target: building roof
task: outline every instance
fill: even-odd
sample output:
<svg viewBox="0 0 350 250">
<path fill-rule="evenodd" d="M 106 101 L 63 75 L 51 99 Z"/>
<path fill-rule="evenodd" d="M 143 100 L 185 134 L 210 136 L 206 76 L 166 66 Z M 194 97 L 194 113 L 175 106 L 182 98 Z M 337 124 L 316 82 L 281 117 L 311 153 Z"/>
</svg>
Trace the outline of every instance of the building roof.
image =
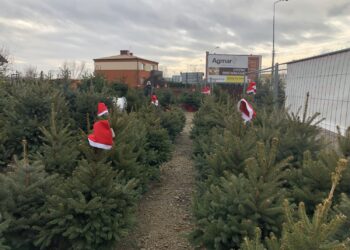
<svg viewBox="0 0 350 250">
<path fill-rule="evenodd" d="M 152 63 L 158 64 L 159 63 L 151 60 L 145 59 L 132 55 L 115 55 L 113 56 L 105 57 L 93 59 L 95 61 L 103 61 L 116 60 L 114 61 L 123 60 L 139 60 L 146 61 Z"/>
</svg>

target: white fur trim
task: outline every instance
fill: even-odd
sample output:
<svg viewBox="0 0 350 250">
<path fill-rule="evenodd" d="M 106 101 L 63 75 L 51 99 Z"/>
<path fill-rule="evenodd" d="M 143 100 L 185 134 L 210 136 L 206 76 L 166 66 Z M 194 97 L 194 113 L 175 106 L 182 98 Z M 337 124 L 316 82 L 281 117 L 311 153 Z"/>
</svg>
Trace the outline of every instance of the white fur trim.
<svg viewBox="0 0 350 250">
<path fill-rule="evenodd" d="M 112 145 L 109 145 L 95 142 L 89 139 L 88 139 L 90 146 L 102 149 L 110 150 L 112 147 Z"/>
<path fill-rule="evenodd" d="M 109 110 L 106 110 L 98 114 L 98 116 L 101 116 L 109 112 L 107 111 Z"/>
<path fill-rule="evenodd" d="M 252 120 L 254 114 L 254 110 L 253 109 L 250 105 L 245 99 L 241 99 L 238 103 L 238 111 L 241 112 L 242 116 L 242 119 L 246 122 L 250 121 L 251 120 Z M 242 102 L 244 102 L 247 108 L 249 115 L 246 114 L 240 110 L 241 101 Z"/>
</svg>

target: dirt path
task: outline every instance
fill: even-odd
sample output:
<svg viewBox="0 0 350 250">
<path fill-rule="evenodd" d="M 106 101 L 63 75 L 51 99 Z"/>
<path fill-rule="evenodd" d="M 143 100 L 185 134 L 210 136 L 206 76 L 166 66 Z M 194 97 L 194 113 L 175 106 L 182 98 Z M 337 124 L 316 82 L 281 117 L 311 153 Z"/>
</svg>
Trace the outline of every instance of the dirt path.
<svg viewBox="0 0 350 250">
<path fill-rule="evenodd" d="M 127 239 L 116 248 L 119 250 L 160 250 L 165 249 L 174 250 L 193 249 L 186 238 L 186 234 L 190 232 L 192 227 L 191 222 L 191 199 L 194 186 L 194 170 L 191 158 L 192 148 L 192 143 L 189 137 L 193 115 L 192 113 L 186 113 L 186 125 L 183 131 L 176 140 L 172 159 L 161 167 L 161 179 L 160 183 L 153 187 L 142 199 L 138 207 L 137 216 L 137 226 Z"/>
</svg>

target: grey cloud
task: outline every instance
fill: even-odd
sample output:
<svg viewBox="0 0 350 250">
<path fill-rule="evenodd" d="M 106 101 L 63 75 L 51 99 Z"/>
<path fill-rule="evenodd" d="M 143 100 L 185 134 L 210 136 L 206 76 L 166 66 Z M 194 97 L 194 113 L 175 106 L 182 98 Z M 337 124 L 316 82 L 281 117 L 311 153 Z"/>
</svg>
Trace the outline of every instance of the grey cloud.
<svg viewBox="0 0 350 250">
<path fill-rule="evenodd" d="M 162 0 L 158 1 L 138 0 L 119 1 L 105 0 L 98 1 L 84 0 L 67 1 L 63 0 L 40 1 L 34 0 L 3 0 L 0 11 L 0 44 L 8 44 L 15 57 L 19 57 L 29 63 L 42 61 L 49 62 L 53 57 L 56 61 L 73 60 L 87 60 L 91 63 L 93 58 L 118 54 L 120 49 L 131 49 L 137 55 L 159 61 L 168 65 L 184 58 L 193 58 L 204 57 L 204 51 L 209 50 L 220 44 L 228 44 L 220 49 L 220 53 L 247 53 L 252 47 L 256 50 L 271 45 L 272 35 L 272 13 L 273 1 L 267 0 Z M 276 10 L 276 40 L 281 48 L 301 45 L 305 42 L 314 42 L 331 40 L 343 31 L 329 24 L 329 17 L 336 18 L 345 13 L 344 9 L 349 7 L 344 0 L 339 5 L 330 0 L 324 1 L 310 0 L 308 1 L 291 1 L 279 4 Z M 10 20 L 24 20 L 55 28 L 55 32 L 24 30 L 1 23 L 1 17 Z M 305 32 L 310 32 L 311 36 L 304 36 Z M 56 65 L 47 65 L 47 68 L 52 68 Z"/>
</svg>

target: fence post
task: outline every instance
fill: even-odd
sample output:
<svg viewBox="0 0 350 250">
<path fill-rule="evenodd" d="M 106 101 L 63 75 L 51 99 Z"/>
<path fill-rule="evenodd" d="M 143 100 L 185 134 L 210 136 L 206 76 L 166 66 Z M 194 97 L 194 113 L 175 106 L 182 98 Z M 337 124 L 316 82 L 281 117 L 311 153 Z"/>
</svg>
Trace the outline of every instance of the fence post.
<svg viewBox="0 0 350 250">
<path fill-rule="evenodd" d="M 278 63 L 276 63 L 273 72 L 274 70 L 273 81 L 273 97 L 276 109 L 278 106 L 278 94 L 279 78 L 279 67 Z"/>
<path fill-rule="evenodd" d="M 242 96 L 244 96 L 245 95 L 247 86 L 246 87 L 247 83 L 247 79 L 248 79 L 247 75 L 244 76 L 243 91 Z"/>
</svg>

